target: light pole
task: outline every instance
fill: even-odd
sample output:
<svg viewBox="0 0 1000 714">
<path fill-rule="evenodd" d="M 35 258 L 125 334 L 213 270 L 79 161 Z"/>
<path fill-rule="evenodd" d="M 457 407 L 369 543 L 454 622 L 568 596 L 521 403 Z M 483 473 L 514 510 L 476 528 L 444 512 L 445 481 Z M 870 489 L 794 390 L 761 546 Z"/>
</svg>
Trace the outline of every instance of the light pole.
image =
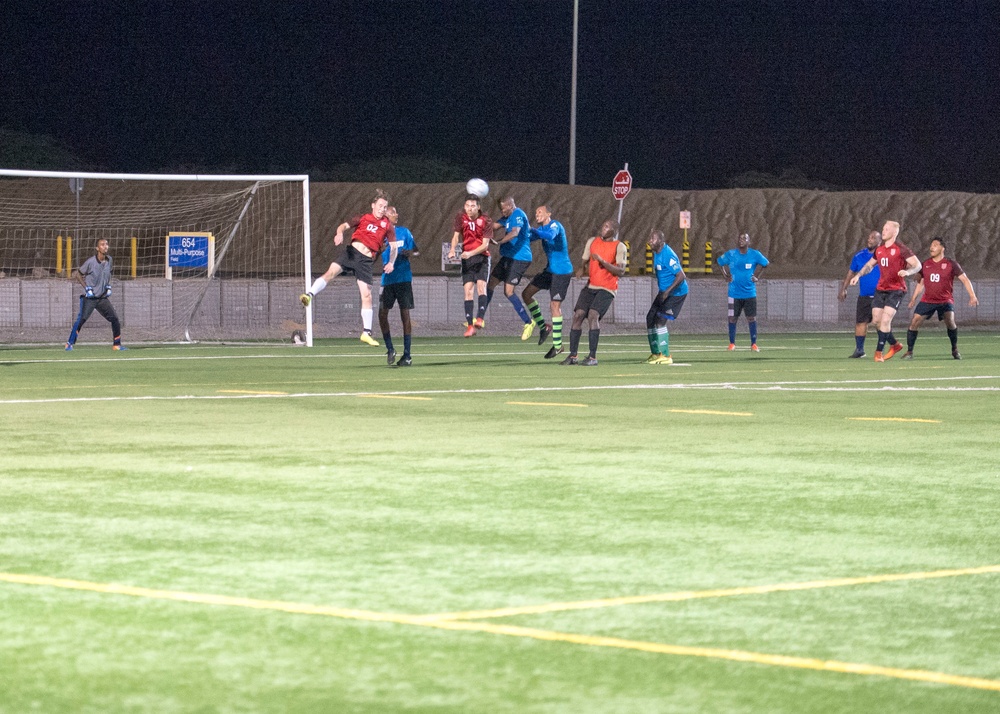
<svg viewBox="0 0 1000 714">
<path fill-rule="evenodd" d="M 578 26 L 579 0 L 574 0 L 573 25 L 572 58 L 571 89 L 570 147 L 569 164 L 569 185 L 575 185 L 575 175 L 576 117 L 577 93 L 577 66 L 578 44 Z"/>
</svg>

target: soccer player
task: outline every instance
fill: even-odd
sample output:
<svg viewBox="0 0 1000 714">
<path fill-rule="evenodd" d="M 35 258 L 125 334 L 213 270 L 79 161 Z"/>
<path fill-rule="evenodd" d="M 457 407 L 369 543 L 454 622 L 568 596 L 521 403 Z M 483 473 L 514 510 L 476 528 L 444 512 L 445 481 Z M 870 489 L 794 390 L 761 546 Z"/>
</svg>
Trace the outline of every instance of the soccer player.
<svg viewBox="0 0 1000 714">
<path fill-rule="evenodd" d="M 573 267 L 568 251 L 568 241 L 565 229 L 561 223 L 552 218 L 551 210 L 546 204 L 536 208 L 535 217 L 538 227 L 531 231 L 531 240 L 541 240 L 547 260 L 547 264 L 544 270 L 533 278 L 529 284 L 522 292 L 522 298 L 533 319 L 540 329 L 538 344 L 542 345 L 551 333 L 554 344 L 545 355 L 545 359 L 551 359 L 564 351 L 562 340 L 563 316 L 561 310 L 561 305 L 568 292 L 573 272 Z M 548 290 L 550 295 L 551 327 L 546 325 L 539 305 L 535 298 L 536 293 L 541 290 Z"/>
<path fill-rule="evenodd" d="M 570 354 L 559 364 L 568 365 L 597 366 L 596 355 L 600 332 L 600 321 L 613 302 L 618 286 L 618 280 L 625 272 L 628 248 L 616 238 L 619 227 L 617 221 L 609 219 L 602 224 L 599 236 L 588 239 L 581 258 L 588 267 L 588 284 L 580 293 L 575 307 L 570 334 Z M 582 334 L 582 325 L 585 317 L 588 321 L 589 330 L 588 334 L 589 356 L 582 362 L 578 361 L 577 353 Z"/>
<path fill-rule="evenodd" d="M 90 316 L 95 310 L 105 318 L 111 325 L 113 336 L 113 350 L 119 351 L 128 349 L 121 342 L 121 331 L 119 319 L 109 299 L 111 294 L 112 259 L 109 253 L 109 241 L 102 238 L 97 241 L 95 248 L 95 255 L 90 257 L 75 271 L 74 276 L 79 284 L 84 288 L 84 294 L 79 297 L 79 311 L 65 347 L 65 351 L 73 351 L 80 330 Z"/>
<path fill-rule="evenodd" d="M 877 324 L 878 342 L 873 361 L 881 363 L 890 358 L 903 349 L 892 333 L 892 321 L 906 292 L 905 277 L 919 272 L 921 268 L 920 261 L 907 246 L 897 241 L 900 226 L 897 221 L 890 220 L 885 222 L 882 231 L 882 243 L 877 247 L 873 256 L 850 281 L 851 286 L 857 285 L 860 279 L 878 266 L 880 275 L 873 303 L 873 322 Z M 887 342 L 890 346 L 889 352 L 883 356 L 883 350 Z"/>
<path fill-rule="evenodd" d="M 489 216 L 481 212 L 480 198 L 474 194 L 467 194 L 463 211 L 455 215 L 454 230 L 449 256 L 453 261 L 459 254 L 461 258 L 464 295 L 464 303 L 467 326 L 463 337 L 473 337 L 484 325 L 484 318 L 487 304 L 486 287 L 490 269 L 489 243 L 493 236 L 493 224 Z M 478 291 L 478 310 L 473 299 Z M 460 238 L 462 247 L 460 255 L 458 249 Z"/>
<path fill-rule="evenodd" d="M 315 280 L 307 293 L 300 295 L 301 304 L 308 307 L 315 296 L 325 288 L 330 280 L 341 274 L 353 274 L 356 278 L 361 300 L 361 311 L 363 330 L 359 340 L 374 347 L 380 345 L 371 335 L 373 314 L 371 289 L 373 282 L 373 270 L 374 258 L 387 243 L 390 248 L 389 260 L 383 264 L 383 273 L 392 273 L 396 256 L 395 239 L 393 225 L 386 215 L 389 202 L 388 194 L 377 189 L 371 205 L 371 212 L 354 218 L 339 225 L 334 238 L 335 245 L 341 246 L 344 241 L 344 231 L 353 228 L 350 242 L 340 250 L 324 275 Z"/>
<path fill-rule="evenodd" d="M 395 236 L 395 244 L 397 255 L 392 272 L 382 274 L 379 307 L 379 323 L 387 350 L 387 361 L 390 367 L 394 364 L 401 367 L 412 366 L 411 347 L 412 329 L 410 313 L 414 306 L 410 258 L 420 254 L 410 229 L 398 225 L 398 210 L 390 205 L 385 214 L 393 225 Z M 398 361 L 394 362 L 396 356 L 390 331 L 389 312 L 398 301 L 404 337 L 404 352 Z M 387 246 L 383 251 L 382 257 L 383 263 L 389 263 L 391 247 Z"/>
<path fill-rule="evenodd" d="M 530 339 L 535 325 L 521 300 L 514 291 L 532 262 L 532 253 L 530 243 L 530 228 L 527 216 L 523 210 L 516 206 L 513 197 L 508 197 L 500 201 L 501 219 L 493 224 L 494 230 L 503 230 L 504 234 L 499 243 L 499 261 L 490 274 L 487 286 L 487 309 L 492 299 L 495 288 L 502 282 L 505 295 L 524 324 L 521 340 Z"/>
<path fill-rule="evenodd" d="M 757 290 L 756 285 L 769 262 L 762 253 L 749 247 L 751 240 L 750 235 L 744 232 L 739 234 L 736 248 L 728 251 L 717 259 L 728 282 L 728 312 L 729 352 L 736 349 L 735 343 L 737 322 L 741 313 L 745 313 L 751 342 L 751 351 L 760 352 L 757 343 Z"/>
<path fill-rule="evenodd" d="M 648 239 L 648 243 L 653 252 L 653 264 L 658 291 L 646 316 L 647 336 L 651 351 L 650 357 L 645 361 L 650 364 L 669 365 L 673 363 L 669 350 L 669 323 L 677 317 L 686 299 L 689 289 L 685 274 L 675 251 L 666 244 L 663 231 L 653 230 Z"/>
<path fill-rule="evenodd" d="M 920 279 L 909 302 L 909 308 L 916 307 L 907 332 L 907 352 L 900 358 L 904 360 L 912 359 L 915 344 L 920 326 L 926 318 L 936 313 L 939 321 L 944 321 L 952 349 L 952 357 L 957 360 L 962 359 L 957 347 L 958 332 L 954 311 L 954 281 L 957 277 L 964 286 L 969 296 L 969 306 L 976 306 L 979 302 L 971 282 L 960 265 L 956 261 L 945 259 L 945 241 L 940 237 L 934 237 L 929 246 L 930 258 L 923 262 L 920 271 Z M 922 300 L 916 302 L 923 292 Z"/>
<path fill-rule="evenodd" d="M 864 345 L 868 326 L 872 321 L 872 304 L 880 274 L 877 266 L 859 281 L 859 293 L 856 305 L 856 325 L 855 330 L 856 350 L 848 357 L 853 358 L 861 358 L 865 357 Z M 873 229 L 868 235 L 866 247 L 857 252 L 853 257 L 838 294 L 838 300 L 842 302 L 846 299 L 846 291 L 852 277 L 874 256 L 874 252 L 881 241 L 881 234 Z"/>
</svg>

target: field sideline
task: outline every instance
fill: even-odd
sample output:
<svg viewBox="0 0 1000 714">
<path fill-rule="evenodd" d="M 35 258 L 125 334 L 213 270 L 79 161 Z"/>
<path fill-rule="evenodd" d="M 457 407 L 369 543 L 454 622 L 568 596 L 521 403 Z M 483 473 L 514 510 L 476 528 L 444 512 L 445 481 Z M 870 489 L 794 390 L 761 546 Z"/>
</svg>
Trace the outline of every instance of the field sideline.
<svg viewBox="0 0 1000 714">
<path fill-rule="evenodd" d="M 545 349 L 513 337 L 415 338 L 413 368 L 388 368 L 381 352 L 352 340 L 320 341 L 313 350 L 280 346 L 139 346 L 123 354 L 86 344 L 70 354 L 51 348 L 0 348 L 0 416 L 7 455 L 0 480 L 0 603 L 0 711 L 713 711 L 990 711 L 1000 708 L 1000 530 L 995 525 L 1000 499 L 997 398 L 1000 364 L 991 333 L 961 334 L 962 361 L 953 361 L 943 329 L 925 329 L 912 362 L 845 359 L 854 346 L 850 334 L 761 335 L 762 353 L 725 352 L 725 337 L 672 335 L 674 366 L 649 366 L 644 335 L 606 335 L 595 368 L 565 367 L 541 359 Z"/>
</svg>

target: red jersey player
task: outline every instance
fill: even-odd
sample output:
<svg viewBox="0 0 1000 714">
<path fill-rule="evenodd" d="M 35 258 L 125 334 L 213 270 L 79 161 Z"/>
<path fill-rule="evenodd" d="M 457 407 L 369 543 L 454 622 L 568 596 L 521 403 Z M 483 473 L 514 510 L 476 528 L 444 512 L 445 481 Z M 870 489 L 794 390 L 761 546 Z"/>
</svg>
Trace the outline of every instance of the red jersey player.
<svg viewBox="0 0 1000 714">
<path fill-rule="evenodd" d="M 461 238 L 462 250 L 460 254 L 462 265 L 462 276 L 464 292 L 464 303 L 467 326 L 464 337 L 474 336 L 478 329 L 484 328 L 484 317 L 487 306 L 487 282 L 490 270 L 489 242 L 493 237 L 493 223 L 489 216 L 481 212 L 480 198 L 473 194 L 467 194 L 463 211 L 456 215 L 454 222 L 454 230 L 449 258 L 454 259 L 458 253 L 458 246 Z M 473 295 L 478 292 L 478 302 L 475 318 L 473 314 L 474 306 Z"/>
<path fill-rule="evenodd" d="M 353 227 L 350 243 L 338 252 L 325 274 L 315 280 L 307 292 L 299 297 L 304 306 L 308 307 L 315 296 L 325 288 L 330 280 L 341 274 L 355 274 L 360 294 L 363 331 L 359 340 L 375 347 L 379 344 L 371 335 L 373 315 L 371 288 L 373 281 L 373 266 L 375 256 L 388 244 L 390 248 L 390 257 L 383 267 L 384 273 L 392 273 L 397 254 L 394 228 L 386 213 L 389 203 L 387 194 L 378 189 L 371 205 L 371 212 L 354 218 L 338 226 L 334 240 L 335 245 L 341 246 L 344 240 L 344 231 Z"/>
<path fill-rule="evenodd" d="M 892 333 L 892 321 L 906 292 L 905 276 L 916 274 L 920 269 L 920 262 L 910 249 L 896 240 L 899 230 L 899 222 L 890 220 L 885 223 L 882 232 L 882 242 L 876 249 L 874 255 L 849 282 L 856 286 L 861 276 L 868 274 L 878 264 L 880 276 L 872 306 L 872 321 L 876 324 L 878 336 L 877 348 L 874 358 L 875 362 L 885 362 L 904 348 Z M 883 350 L 887 341 L 890 346 L 888 353 L 883 356 Z"/>
<path fill-rule="evenodd" d="M 956 261 L 945 258 L 945 242 L 941 237 L 935 237 L 931 242 L 929 249 L 931 257 L 922 264 L 920 271 L 920 279 L 909 302 L 909 307 L 916 307 L 907 332 L 907 351 L 900 359 L 912 359 L 912 354 L 920 325 L 927 318 L 936 313 L 939 321 L 944 321 L 952 349 L 952 358 L 962 359 L 957 347 L 958 332 L 954 312 L 954 281 L 957 277 L 964 286 L 969 296 L 969 306 L 978 306 L 978 300 L 971 283 L 964 271 Z M 924 297 L 917 303 L 922 293 Z"/>
</svg>

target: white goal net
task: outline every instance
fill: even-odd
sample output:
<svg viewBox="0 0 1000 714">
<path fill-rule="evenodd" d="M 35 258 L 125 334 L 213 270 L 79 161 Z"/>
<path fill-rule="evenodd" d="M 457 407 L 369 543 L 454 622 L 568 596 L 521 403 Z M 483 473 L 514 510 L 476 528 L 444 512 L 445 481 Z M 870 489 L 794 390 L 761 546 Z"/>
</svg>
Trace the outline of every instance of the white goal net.
<svg viewBox="0 0 1000 714">
<path fill-rule="evenodd" d="M 97 240 L 108 239 L 113 263 L 111 300 L 121 320 L 123 341 L 218 341 L 291 340 L 293 332 L 301 330 L 311 344 L 311 327 L 297 298 L 309 276 L 309 185 L 307 176 L 175 176 L 14 171 L 0 169 L 0 343 L 64 342 L 78 309 L 80 285 L 71 279 L 73 271 L 94 253 Z M 110 342 L 108 323 L 95 314 L 80 333 L 80 344 Z"/>
</svg>

